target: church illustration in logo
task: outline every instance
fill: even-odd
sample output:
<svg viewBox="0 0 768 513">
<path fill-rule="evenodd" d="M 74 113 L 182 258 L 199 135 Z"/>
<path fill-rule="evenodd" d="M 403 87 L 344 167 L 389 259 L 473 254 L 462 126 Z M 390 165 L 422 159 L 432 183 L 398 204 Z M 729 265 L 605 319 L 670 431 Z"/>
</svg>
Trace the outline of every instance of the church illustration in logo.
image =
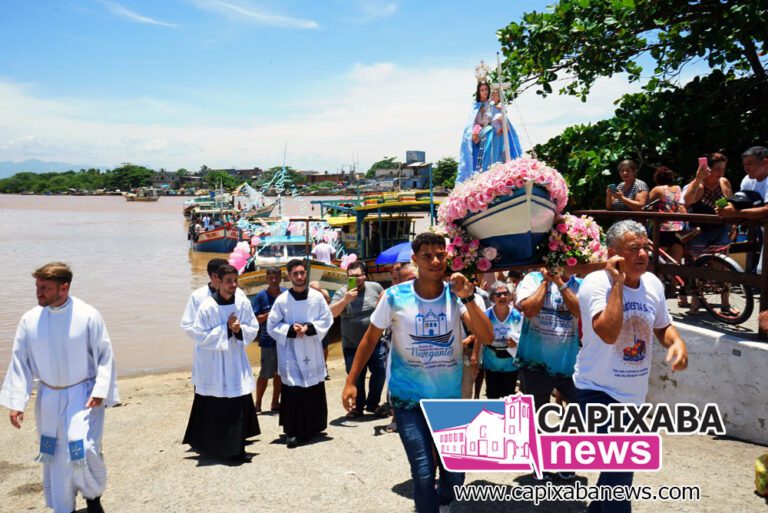
<svg viewBox="0 0 768 513">
<path fill-rule="evenodd" d="M 415 318 L 415 334 L 411 335 L 414 345 L 428 345 L 442 347 L 447 347 L 451 345 L 453 341 L 453 332 L 448 330 L 448 323 L 446 314 L 443 312 L 436 314 L 430 309 L 426 314 L 422 313 L 417 314 Z"/>
<path fill-rule="evenodd" d="M 527 471 L 532 468 L 538 475 L 541 470 L 541 453 L 539 437 L 537 430 L 532 396 L 517 394 L 500 400 L 485 401 L 437 400 L 422 400 L 422 406 L 428 421 L 437 450 L 446 469 L 453 471 Z M 471 419 L 467 423 L 451 426 L 441 427 L 450 411 L 444 410 L 448 402 L 453 413 L 462 408 L 461 418 Z"/>
</svg>

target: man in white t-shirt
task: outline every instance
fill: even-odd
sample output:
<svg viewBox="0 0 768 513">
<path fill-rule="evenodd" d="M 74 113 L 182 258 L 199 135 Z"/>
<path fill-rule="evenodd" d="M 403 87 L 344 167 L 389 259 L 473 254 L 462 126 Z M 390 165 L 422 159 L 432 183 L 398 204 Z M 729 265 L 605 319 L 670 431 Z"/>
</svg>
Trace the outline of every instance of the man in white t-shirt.
<svg viewBox="0 0 768 513">
<path fill-rule="evenodd" d="M 645 402 L 651 365 L 651 345 L 654 334 L 668 350 L 666 360 L 674 371 L 684 370 L 688 363 L 687 349 L 684 342 L 671 322 L 664 295 L 664 286 L 655 275 L 647 271 L 650 247 L 645 228 L 636 221 L 626 220 L 613 224 L 605 234 L 610 258 L 605 270 L 591 273 L 583 280 L 578 295 L 583 333 L 583 346 L 577 357 L 574 378 L 579 405 L 584 413 L 588 404 L 634 403 L 640 404 Z M 597 486 L 632 486 L 632 472 L 602 472 Z M 630 512 L 632 507 L 630 501 L 602 502 L 595 501 L 589 505 L 589 512 Z"/>
<path fill-rule="evenodd" d="M 742 155 L 742 159 L 743 167 L 747 175 L 742 179 L 740 190 L 758 192 L 763 198 L 765 205 L 758 207 L 738 210 L 731 204 L 721 209 L 717 209 L 717 213 L 722 217 L 727 219 L 736 217 L 750 219 L 765 219 L 768 215 L 768 148 L 760 146 L 755 146 L 746 150 Z M 762 272 L 762 266 L 763 256 L 761 250 L 757 271 L 758 274 Z"/>
<path fill-rule="evenodd" d="M 326 242 L 321 242 L 316 244 L 311 253 L 315 256 L 315 259 L 321 262 L 328 263 L 332 263 L 332 256 L 334 255 L 335 251 L 332 245 L 331 245 Z"/>
<path fill-rule="evenodd" d="M 417 511 L 433 513 L 446 510 L 454 497 L 454 486 L 463 484 L 465 474 L 445 471 L 433 451 L 433 442 L 429 428 L 420 407 L 420 399 L 461 399 L 463 321 L 481 344 L 489 344 L 493 338 L 493 329 L 489 319 L 475 301 L 474 286 L 460 273 L 451 274 L 450 285 L 444 281 L 447 259 L 445 237 L 429 232 L 418 235 L 412 243 L 413 254 L 412 259 L 418 269 L 417 279 L 388 288 L 371 316 L 371 323 L 359 345 L 342 394 L 342 401 L 347 412 L 355 408 L 356 379 L 370 357 L 384 330 L 391 327 L 392 333 L 388 365 L 390 395 L 398 424 L 398 431 L 410 464 L 414 487 L 414 497 Z M 435 488 L 435 469 L 440 466 L 440 481 Z"/>
</svg>

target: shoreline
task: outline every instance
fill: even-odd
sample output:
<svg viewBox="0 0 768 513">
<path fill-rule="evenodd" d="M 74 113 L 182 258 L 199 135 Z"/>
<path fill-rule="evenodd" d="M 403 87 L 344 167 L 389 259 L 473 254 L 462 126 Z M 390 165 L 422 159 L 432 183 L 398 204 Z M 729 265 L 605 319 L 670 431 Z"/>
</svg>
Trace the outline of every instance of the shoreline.
<svg viewBox="0 0 768 513">
<path fill-rule="evenodd" d="M 139 377 L 168 374 L 191 373 L 192 365 L 180 365 L 182 366 L 152 368 L 148 369 L 133 369 L 121 370 L 118 366 L 117 371 L 117 380 Z M 332 342 L 329 346 L 329 353 L 327 361 L 329 365 L 333 362 L 340 361 L 343 363 L 343 356 L 341 352 L 341 342 L 339 339 L 338 343 Z M 258 354 L 255 349 L 247 349 L 247 353 L 249 358 L 254 375 L 258 375 L 260 364 L 258 357 L 257 359 Z M 338 350 L 331 348 L 338 345 Z"/>
</svg>

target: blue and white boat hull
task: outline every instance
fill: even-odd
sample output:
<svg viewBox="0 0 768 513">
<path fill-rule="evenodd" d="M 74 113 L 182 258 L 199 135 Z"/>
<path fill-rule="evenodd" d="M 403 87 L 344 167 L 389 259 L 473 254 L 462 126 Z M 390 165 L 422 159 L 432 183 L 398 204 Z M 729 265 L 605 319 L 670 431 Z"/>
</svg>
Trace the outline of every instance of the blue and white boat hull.
<svg viewBox="0 0 768 513">
<path fill-rule="evenodd" d="M 206 232 L 202 232 L 197 236 L 197 240 L 193 240 L 191 243 L 192 250 L 198 252 L 224 253 L 228 253 L 232 252 L 240 239 L 240 233 L 237 227 L 219 227 Z"/>
<path fill-rule="evenodd" d="M 535 186 L 530 180 L 524 188 L 514 190 L 510 195 L 499 198 L 485 211 L 470 215 L 462 221 L 461 225 L 473 239 L 479 239 L 483 247 L 496 247 L 500 258 L 493 263 L 495 268 L 532 263 L 538 260 L 536 246 L 547 237 L 554 222 L 556 207 L 549 194 L 543 187 Z"/>
</svg>

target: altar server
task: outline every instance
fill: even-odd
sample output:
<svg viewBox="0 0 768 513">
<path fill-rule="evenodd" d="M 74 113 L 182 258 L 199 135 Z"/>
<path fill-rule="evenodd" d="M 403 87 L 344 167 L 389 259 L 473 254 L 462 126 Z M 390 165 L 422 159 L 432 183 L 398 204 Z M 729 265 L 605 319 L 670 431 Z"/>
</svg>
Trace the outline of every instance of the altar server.
<svg viewBox="0 0 768 513">
<path fill-rule="evenodd" d="M 53 261 L 34 272 L 38 305 L 24 314 L 17 328 L 9 367 L 0 395 L 0 404 L 10 409 L 10 423 L 19 429 L 24 419 L 24 411 L 31 396 L 34 378 L 39 380 L 35 409 L 37 430 L 40 435 L 39 453 L 35 460 L 43 464 L 43 486 L 46 503 L 56 513 L 70 513 L 76 509 L 76 496 L 79 492 L 86 500 L 88 513 L 103 513 L 100 498 L 106 486 L 106 468 L 103 460 L 101 443 L 104 423 L 104 408 L 118 403 L 113 355 L 110 339 L 102 317 L 96 309 L 77 298 L 68 296 L 73 274 L 67 264 Z"/>
<path fill-rule="evenodd" d="M 194 340 L 194 334 L 193 327 L 197 312 L 200 306 L 205 299 L 216 293 L 219 286 L 219 280 L 216 272 L 220 266 L 229 263 L 224 258 L 214 258 L 209 261 L 207 265 L 207 273 L 209 276 L 209 282 L 205 285 L 193 291 L 190 295 L 183 315 L 180 324 L 181 328 Z M 193 383 L 194 385 L 195 370 L 193 366 Z"/>
<path fill-rule="evenodd" d="M 217 273 L 220 283 L 218 291 L 202 302 L 196 316 L 193 328 L 197 351 L 195 364 L 198 371 L 196 378 L 194 400 L 183 442 L 205 456 L 242 462 L 250 461 L 250 457 L 245 452 L 245 439 L 261 434 L 251 393 L 256 389 L 253 373 L 244 348 L 256 338 L 259 327 L 247 297 L 236 294 L 238 274 L 237 269 L 227 264 L 219 267 Z"/>
<path fill-rule="evenodd" d="M 288 448 L 294 448 L 300 443 L 321 432 L 327 427 L 327 405 L 324 382 L 326 374 L 322 344 L 322 339 L 333 324 L 333 316 L 321 292 L 308 288 L 307 266 L 304 260 L 293 259 L 286 266 L 293 287 L 277 298 L 270 312 L 267 323 L 268 333 L 277 341 L 278 359 L 278 371 L 282 381 L 280 413 L 280 423 L 283 427 Z"/>
<path fill-rule="evenodd" d="M 193 340 L 195 339 L 194 330 L 194 324 L 198 310 L 205 299 L 215 294 L 220 286 L 220 281 L 217 274 L 217 270 L 223 265 L 227 265 L 227 260 L 220 258 L 214 258 L 209 261 L 207 265 L 207 271 L 210 281 L 205 285 L 195 290 L 190 294 L 180 325 L 187 335 Z M 205 348 L 195 345 L 193 359 L 191 379 L 193 386 L 197 386 L 201 363 L 204 359 Z M 239 287 L 236 291 L 236 296 L 246 298 L 247 296 Z"/>
</svg>

